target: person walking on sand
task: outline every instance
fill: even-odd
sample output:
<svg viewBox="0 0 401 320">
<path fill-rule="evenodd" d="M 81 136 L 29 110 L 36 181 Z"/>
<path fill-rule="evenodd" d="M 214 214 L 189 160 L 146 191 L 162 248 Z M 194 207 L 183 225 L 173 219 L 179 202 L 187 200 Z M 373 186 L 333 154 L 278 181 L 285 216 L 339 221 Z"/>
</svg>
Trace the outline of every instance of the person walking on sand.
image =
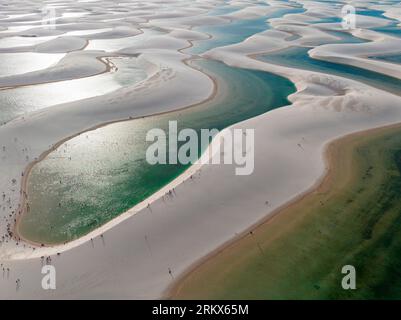
<svg viewBox="0 0 401 320">
<path fill-rule="evenodd" d="M 168 267 L 168 272 L 172 279 L 174 279 L 174 277 L 171 269 L 169 268 Z"/>
</svg>

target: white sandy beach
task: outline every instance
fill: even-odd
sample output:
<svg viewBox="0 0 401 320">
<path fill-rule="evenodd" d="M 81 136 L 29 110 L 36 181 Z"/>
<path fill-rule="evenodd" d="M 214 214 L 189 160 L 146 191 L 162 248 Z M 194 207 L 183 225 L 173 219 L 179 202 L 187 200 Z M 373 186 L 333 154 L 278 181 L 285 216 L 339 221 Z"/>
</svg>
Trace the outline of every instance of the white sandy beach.
<svg viewBox="0 0 401 320">
<path fill-rule="evenodd" d="M 327 2 L 295 1 L 308 11 L 273 19 L 272 28 L 237 44 L 216 48 L 204 53 L 201 57 L 222 61 L 228 65 L 270 72 L 289 78 L 296 86 L 297 92 L 290 96 L 291 106 L 283 107 L 237 124 L 233 128 L 255 128 L 255 172 L 249 176 L 235 176 L 234 165 L 212 165 L 194 166 L 167 186 L 142 203 L 86 236 L 65 245 L 40 248 L 5 237 L 0 246 L 0 262 L 5 270 L 0 278 L 0 299 L 46 299 L 107 298 L 142 299 L 161 298 L 175 279 L 201 258 L 249 228 L 287 202 L 304 193 L 319 181 L 325 171 L 323 152 L 329 142 L 350 133 L 401 122 L 401 97 L 346 78 L 269 64 L 255 59 L 254 55 L 295 46 L 308 46 L 311 57 L 357 66 L 401 79 L 400 65 L 366 58 L 384 53 L 399 53 L 401 49 L 399 38 L 369 34 L 369 42 L 361 44 L 326 44 L 336 39 L 324 30 L 338 30 L 340 23 L 330 23 L 317 27 L 312 22 L 318 17 L 340 15 L 341 11 Z M 5 88 L 87 77 L 107 71 L 107 64 L 95 58 L 126 55 L 136 57 L 148 76 L 145 80 L 100 96 L 49 107 L 16 118 L 0 127 L 0 193 L 5 192 L 5 198 L 0 200 L 0 237 L 7 234 L 7 229 L 17 217 L 20 203 L 21 173 L 37 159 L 62 141 L 93 128 L 117 121 L 171 111 L 197 104 L 213 96 L 214 84 L 210 77 L 184 63 L 191 55 L 182 50 L 191 45 L 190 41 L 205 41 L 209 36 L 192 28 L 199 26 L 228 23 L 232 20 L 254 18 L 290 5 L 284 1 L 265 1 L 273 7 L 258 8 L 249 1 L 229 1 L 239 11 L 221 16 L 206 16 L 221 1 L 173 1 L 164 7 L 147 0 L 141 7 L 139 0 L 120 4 L 133 11 L 111 15 L 104 13 L 97 18 L 109 22 L 113 31 L 92 32 L 97 29 L 105 29 L 105 23 L 98 23 L 95 16 L 80 15 L 82 21 L 74 27 L 75 16 L 58 18 L 64 29 L 54 29 L 54 35 L 65 38 L 62 46 L 65 56 L 54 60 L 51 66 L 43 65 L 43 69 L 12 75 L 0 75 L 0 86 Z M 0 32 L 0 52 L 25 52 L 60 53 L 60 38 L 47 39 L 43 42 L 35 41 L 44 37 L 29 38 L 26 46 L 6 43 L 8 29 Z M 41 28 L 37 15 L 19 16 L 25 9 L 11 7 L 1 11 L 0 26 L 16 26 L 21 22 L 37 30 Z M 146 41 L 119 43 L 114 51 L 91 50 L 91 41 L 141 37 L 150 26 L 169 30 L 167 34 L 150 34 Z M 42 256 L 50 256 L 57 271 L 57 290 L 44 291 L 41 286 Z M 384 26 L 389 22 L 385 19 L 364 16 L 356 36 L 367 37 L 364 28 Z M 79 13 L 92 3 L 70 1 L 70 5 Z M 73 30 L 88 30 L 88 37 L 62 34 Z M 176 195 L 166 202 L 160 198 L 174 186 Z M 385 11 L 387 16 L 399 19 L 399 11 L 394 7 Z M 20 279 L 22 285 L 16 290 L 16 279 Z M 52 37 L 53 32 L 46 32 L 45 37 Z M 89 49 L 82 50 L 87 40 Z"/>
</svg>

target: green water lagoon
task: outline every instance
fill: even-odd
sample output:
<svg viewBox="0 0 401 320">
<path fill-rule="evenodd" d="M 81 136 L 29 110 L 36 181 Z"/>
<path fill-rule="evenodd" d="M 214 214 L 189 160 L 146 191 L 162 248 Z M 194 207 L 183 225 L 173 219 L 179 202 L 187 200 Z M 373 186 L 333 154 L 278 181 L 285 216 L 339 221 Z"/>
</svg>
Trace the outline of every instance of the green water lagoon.
<svg viewBox="0 0 401 320">
<path fill-rule="evenodd" d="M 84 235 L 123 213 L 148 197 L 167 184 L 187 169 L 188 165 L 149 165 L 146 160 L 146 150 L 151 143 L 146 141 L 146 133 L 152 128 L 160 128 L 168 132 L 168 120 L 178 120 L 178 130 L 185 128 L 192 128 L 198 132 L 202 129 L 222 129 L 235 123 L 264 113 L 275 108 L 289 104 L 286 97 L 295 91 L 294 85 L 287 79 L 264 72 L 229 67 L 218 61 L 200 60 L 195 63 L 197 67 L 217 78 L 221 90 L 214 99 L 191 108 L 162 115 L 138 119 L 109 125 L 90 132 L 84 133 L 66 142 L 41 162 L 35 165 L 28 180 L 28 199 L 30 210 L 22 219 L 19 226 L 19 231 L 22 236 L 33 241 L 50 244 L 67 242 Z"/>
</svg>

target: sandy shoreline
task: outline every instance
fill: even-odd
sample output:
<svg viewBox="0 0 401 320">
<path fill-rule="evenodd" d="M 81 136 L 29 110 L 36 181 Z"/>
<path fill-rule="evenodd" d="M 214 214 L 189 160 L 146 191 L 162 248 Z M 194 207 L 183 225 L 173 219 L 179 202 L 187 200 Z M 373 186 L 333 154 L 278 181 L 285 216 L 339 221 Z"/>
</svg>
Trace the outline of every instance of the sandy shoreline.
<svg viewBox="0 0 401 320">
<path fill-rule="evenodd" d="M 398 123 L 376 128 L 369 129 L 345 135 L 327 143 L 324 148 L 324 153 L 325 169 L 321 176 L 316 181 L 314 185 L 307 190 L 303 192 L 268 214 L 262 219 L 239 234 L 197 261 L 184 272 L 167 288 L 163 294 L 162 299 L 173 299 L 179 295 L 180 291 L 186 280 L 199 270 L 204 265 L 211 261 L 222 253 L 240 243 L 245 238 L 250 236 L 250 233 L 266 226 L 276 218 L 283 212 L 292 207 L 302 202 L 308 196 L 321 190 L 327 190 L 326 185 L 333 177 L 332 168 L 338 160 L 338 155 L 334 155 L 332 151 L 337 144 L 347 144 L 348 140 L 360 136 L 367 136 L 374 135 L 383 131 L 401 127 L 401 123 Z"/>
<path fill-rule="evenodd" d="M 78 298 L 104 298 L 143 299 L 159 298 L 173 285 L 168 270 L 172 270 L 174 277 L 179 279 L 203 257 L 208 256 L 223 244 L 229 244 L 246 230 L 270 219 L 285 207 L 303 197 L 320 183 L 327 170 L 324 153 L 329 143 L 345 135 L 401 122 L 401 101 L 399 97 L 349 79 L 274 65 L 252 59 L 254 54 L 276 50 L 293 45 L 309 45 L 319 47 L 322 42 L 334 40 L 332 36 L 308 23 L 318 16 L 332 17 L 337 11 L 326 2 L 319 6 L 303 1 L 299 1 L 307 10 L 303 13 L 285 15 L 272 21 L 272 28 L 233 45 L 212 49 L 201 56 L 223 62 L 230 66 L 270 72 L 288 78 L 296 85 L 297 92 L 288 97 L 293 106 L 283 107 L 234 125 L 229 128 L 255 128 L 255 173 L 249 177 L 235 178 L 232 166 L 191 166 L 186 172 L 155 194 L 109 223 L 82 238 L 61 246 L 39 248 L 34 252 L 4 243 L 0 249 L 3 264 L 13 269 L 9 279 L 1 279 L 0 298 L 35 298 L 39 299 Z M 169 71 L 150 82 L 144 92 L 137 92 L 131 87 L 106 96 L 101 99 L 90 99 L 48 109 L 30 115 L 26 121 L 15 120 L 0 128 L 0 144 L 7 146 L 8 151 L 15 137 L 30 147 L 30 159 L 40 161 L 64 142 L 80 134 L 113 123 L 176 111 L 178 107 L 188 108 L 198 105 L 187 102 L 216 98 L 216 79 L 190 71 L 188 66 L 182 66 L 187 59 L 179 52 L 188 42 L 189 34 L 178 29 L 188 29 L 189 24 L 204 26 L 226 22 L 229 18 L 201 16 L 207 10 L 196 8 L 192 14 L 180 8 L 171 16 L 165 12 L 156 12 L 152 6 L 150 11 L 129 18 L 153 26 L 175 30 L 174 34 L 156 36 L 148 42 L 124 45 L 124 41 L 113 43 L 111 51 L 133 54 L 143 51 L 152 73 L 166 64 Z M 21 174 L 19 167 L 24 167 L 24 178 L 20 187 L 25 191 L 34 162 L 26 166 L 17 150 L 10 157 L 8 153 L 1 158 L 4 176 L 0 183 L 3 190 L 9 190 L 11 179 Z M 42 255 L 51 255 L 58 272 L 58 289 L 54 292 L 45 292 L 39 286 Z M 363 28 L 386 25 L 386 20 L 362 16 Z M 236 19 L 258 15 L 260 9 L 256 7 L 234 14 Z M 159 198 L 174 186 L 178 195 L 165 203 Z M 353 49 L 339 46 L 334 50 L 350 59 Z M 70 128 L 56 128 L 64 116 Z M 22 279 L 22 290 L 15 292 L 15 280 Z M 46 133 L 39 130 L 49 123 L 53 124 Z M 106 108 L 111 103 L 119 108 L 113 111 Z M 145 208 L 151 200 L 153 204 L 151 213 Z M 18 197 L 21 207 L 25 208 L 25 199 Z M 325 28 L 339 28 L 334 24 L 326 24 Z M 380 40 L 377 45 L 372 52 L 380 51 Z M 192 173 L 196 177 L 192 182 L 187 179 Z M 129 102 L 137 98 L 134 108 Z"/>
<path fill-rule="evenodd" d="M 62 249 L 61 251 L 68 250 L 99 236 L 107 230 L 120 223 L 134 214 L 145 208 L 155 200 L 165 195 L 170 190 L 182 183 L 199 170 L 200 165 L 194 165 L 189 168 L 178 177 L 155 193 L 151 196 L 145 199 L 124 213 L 113 219 L 102 226 L 77 239 L 67 243 L 54 244 L 38 243 L 30 240 L 22 236 L 18 230 L 20 222 L 24 214 L 27 214 L 26 198 L 27 190 L 27 184 L 29 179 L 30 173 L 34 166 L 46 158 L 50 154 L 66 142 L 74 138 L 87 132 L 93 131 L 112 124 L 131 121 L 167 114 L 192 108 L 198 106 L 214 99 L 217 94 L 217 80 L 211 75 L 204 73 L 213 83 L 213 90 L 210 96 L 203 101 L 178 109 L 170 111 L 162 112 L 146 116 L 136 117 L 126 119 L 116 120 L 98 125 L 68 137 L 58 142 L 51 148 L 42 153 L 37 159 L 29 164 L 24 170 L 21 185 L 21 199 L 19 207 L 23 209 L 17 216 L 17 220 L 14 225 L 13 234 L 16 241 L 23 241 L 37 247 L 44 247 Z M 201 70 L 191 66 L 192 58 L 188 58 L 182 61 L 190 67 L 202 72 Z M 189 46 L 179 50 L 181 51 L 187 49 L 193 46 L 191 41 Z M 204 154 L 208 152 L 208 148 Z M 35 256 L 30 257 L 35 259 Z"/>
<path fill-rule="evenodd" d="M 101 124 L 77 133 L 58 142 L 49 149 L 45 151 L 36 159 L 32 162 L 24 169 L 21 181 L 21 199 L 18 207 L 23 209 L 19 211 L 16 221 L 13 227 L 13 233 L 14 239 L 18 242 L 21 240 L 35 247 L 47 247 L 52 248 L 59 247 L 63 247 L 63 251 L 67 250 L 96 237 L 141 210 L 145 208 L 155 200 L 167 194 L 172 189 L 187 179 L 198 171 L 201 165 L 195 163 L 178 177 L 155 193 L 142 201 L 122 214 L 96 229 L 68 243 L 68 247 L 64 247 L 67 243 L 51 244 L 45 243 L 39 243 L 26 238 L 19 232 L 19 224 L 24 215 L 27 214 L 27 204 L 26 199 L 28 192 L 27 185 L 31 171 L 35 165 L 41 162 L 50 154 L 68 141 L 87 132 L 93 131 L 108 125 L 163 115 L 192 108 L 213 100 L 216 96 L 218 91 L 218 84 L 215 77 L 202 71 L 201 69 L 191 65 L 191 61 L 198 60 L 197 56 L 192 55 L 181 61 L 189 67 L 201 72 L 209 78 L 213 84 L 213 90 L 208 98 L 200 102 L 177 109 L 153 114 L 147 116 L 131 117 L 127 119 L 115 120 Z M 184 51 L 194 46 L 194 40 L 187 40 L 189 45 L 176 51 L 185 54 Z M 105 63 L 101 57 L 96 57 L 107 65 L 107 70 L 103 73 L 110 72 L 112 67 L 111 63 Z M 209 153 L 212 143 L 204 153 L 204 155 Z M 207 40 L 213 37 L 209 34 Z M 204 159 L 202 155 L 199 160 Z M 215 141 L 219 138 L 215 136 Z M 221 91 L 221 95 L 225 94 Z"/>
</svg>

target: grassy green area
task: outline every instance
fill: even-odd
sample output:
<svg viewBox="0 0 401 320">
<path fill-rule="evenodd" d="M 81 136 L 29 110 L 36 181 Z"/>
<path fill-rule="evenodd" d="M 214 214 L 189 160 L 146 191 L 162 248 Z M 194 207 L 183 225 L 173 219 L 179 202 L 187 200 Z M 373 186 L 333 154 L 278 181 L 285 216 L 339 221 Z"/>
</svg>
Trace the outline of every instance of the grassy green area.
<svg viewBox="0 0 401 320">
<path fill-rule="evenodd" d="M 337 141 L 331 145 L 328 151 L 330 170 L 323 182 L 316 190 L 297 202 L 288 206 L 274 217 L 209 259 L 187 275 L 172 292 L 172 298 L 250 299 L 401 299 L 401 126 L 370 131 L 366 133 L 352 135 Z M 356 290 L 344 290 L 341 286 L 342 277 L 341 268 L 349 264 L 356 268 Z"/>
</svg>

